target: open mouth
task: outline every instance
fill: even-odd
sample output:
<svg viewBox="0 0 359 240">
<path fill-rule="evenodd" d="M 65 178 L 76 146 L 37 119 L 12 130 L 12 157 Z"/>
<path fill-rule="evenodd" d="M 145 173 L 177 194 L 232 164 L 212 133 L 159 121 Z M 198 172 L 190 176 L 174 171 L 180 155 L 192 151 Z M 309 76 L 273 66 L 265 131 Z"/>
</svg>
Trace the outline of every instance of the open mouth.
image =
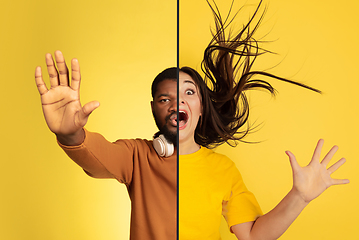
<svg viewBox="0 0 359 240">
<path fill-rule="evenodd" d="M 187 123 L 188 119 L 188 114 L 184 111 L 179 111 L 178 115 L 179 115 L 178 123 L 179 127 L 180 130 L 184 128 Z"/>
<path fill-rule="evenodd" d="M 175 113 L 172 114 L 169 118 L 170 123 L 175 127 L 178 125 L 180 130 L 184 129 L 188 121 L 188 117 L 189 119 L 187 112 L 180 110 L 178 113 L 178 120 L 177 118 L 177 114 Z"/>
</svg>

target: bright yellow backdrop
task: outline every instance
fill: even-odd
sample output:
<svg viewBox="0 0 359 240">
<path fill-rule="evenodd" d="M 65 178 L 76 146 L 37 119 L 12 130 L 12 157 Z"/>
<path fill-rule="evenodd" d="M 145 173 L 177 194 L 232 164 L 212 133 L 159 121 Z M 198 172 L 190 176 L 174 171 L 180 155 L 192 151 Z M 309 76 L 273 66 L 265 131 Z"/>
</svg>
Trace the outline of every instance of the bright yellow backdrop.
<svg viewBox="0 0 359 240">
<path fill-rule="evenodd" d="M 90 178 L 64 154 L 57 145 L 54 135 L 48 130 L 42 114 L 40 99 L 35 85 L 34 76 L 35 67 L 41 65 L 46 74 L 45 53 L 61 49 L 68 63 L 75 57 L 79 59 L 82 75 L 81 98 L 83 103 L 94 100 L 100 101 L 101 105 L 90 117 L 87 129 L 102 133 L 108 140 L 113 141 L 119 138 L 151 138 L 156 129 L 150 109 L 150 85 L 155 76 L 165 68 L 176 65 L 176 2 L 163 0 L 148 1 L 142 0 L 127 1 L 107 0 L 97 1 L 71 0 L 59 1 L 38 0 L 32 1 L 20 0 L 18 1 L 2 1 L 0 11 L 1 42 L 0 46 L 1 96 L 1 153 L 0 239 L 13 240 L 71 240 L 128 239 L 130 212 L 130 203 L 125 186 L 114 180 L 99 180 Z"/>
<path fill-rule="evenodd" d="M 359 98 L 357 93 L 359 87 L 357 69 L 359 64 L 358 57 L 359 53 L 357 25 L 359 21 L 357 11 L 359 4 L 352 0 L 335 1 L 285 0 L 264 1 L 268 6 L 268 11 L 257 36 L 273 42 L 264 45 L 264 47 L 280 54 L 260 57 L 255 67 L 260 70 L 275 67 L 270 72 L 306 83 L 322 90 L 324 94 L 320 95 L 298 87 L 273 80 L 270 82 L 280 91 L 276 99 L 271 99 L 268 94 L 262 92 L 251 94 L 252 109 L 250 122 L 263 123 L 259 131 L 248 136 L 247 140 L 262 141 L 258 144 L 240 144 L 235 148 L 224 146 L 216 150 L 225 154 L 235 161 L 249 189 L 254 192 L 264 212 L 271 210 L 284 196 L 292 186 L 291 170 L 285 150 L 291 150 L 296 156 L 301 165 L 305 165 L 309 162 L 318 138 L 325 138 L 324 151 L 328 151 L 336 143 L 340 148 L 334 159 L 346 157 L 348 162 L 332 176 L 339 178 L 350 178 L 351 184 L 343 186 L 335 186 L 329 189 L 319 198 L 313 201 L 304 211 L 290 228 L 280 239 L 287 240 L 318 240 L 357 239 L 357 221 L 355 217 L 359 215 L 358 198 L 358 161 L 359 157 L 357 137 L 359 133 L 357 122 Z M 180 66 L 188 65 L 199 70 L 203 52 L 210 39 L 209 26 L 213 26 L 213 19 L 209 8 L 204 0 L 180 0 Z M 246 3 L 253 5 L 244 9 L 241 17 L 235 22 L 237 29 L 246 21 L 259 1 L 247 0 L 249 1 L 236 1 L 234 10 Z M 221 229 L 223 240 L 235 239 L 234 235 L 230 234 L 223 219 Z M 225 16 L 230 4 L 230 0 L 218 0 L 221 13 Z"/>
</svg>

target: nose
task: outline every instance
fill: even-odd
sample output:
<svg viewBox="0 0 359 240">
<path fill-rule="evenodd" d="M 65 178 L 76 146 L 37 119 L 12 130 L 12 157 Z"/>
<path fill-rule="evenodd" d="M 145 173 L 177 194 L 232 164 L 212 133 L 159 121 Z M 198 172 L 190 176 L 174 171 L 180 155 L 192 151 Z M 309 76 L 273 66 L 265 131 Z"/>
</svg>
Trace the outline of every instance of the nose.
<svg viewBox="0 0 359 240">
<path fill-rule="evenodd" d="M 179 105 L 184 105 L 185 102 L 181 96 L 180 95 L 178 99 L 174 99 L 171 101 L 171 105 L 169 109 L 169 112 L 176 111 L 177 111 L 177 102 L 179 102 Z"/>
<path fill-rule="evenodd" d="M 179 94 L 178 101 L 179 101 L 179 105 L 183 105 L 185 102 L 182 94 Z"/>
<path fill-rule="evenodd" d="M 177 110 L 177 98 L 174 98 L 171 102 L 170 106 L 168 110 L 170 112 L 174 112 L 172 111 L 176 112 Z"/>
</svg>

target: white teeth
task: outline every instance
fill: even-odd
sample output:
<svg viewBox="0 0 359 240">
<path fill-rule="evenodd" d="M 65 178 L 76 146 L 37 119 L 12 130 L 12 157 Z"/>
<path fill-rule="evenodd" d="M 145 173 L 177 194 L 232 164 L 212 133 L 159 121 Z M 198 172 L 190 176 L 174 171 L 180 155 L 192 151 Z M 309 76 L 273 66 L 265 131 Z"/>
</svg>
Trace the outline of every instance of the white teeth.
<svg viewBox="0 0 359 240">
<path fill-rule="evenodd" d="M 186 112 L 184 111 L 179 111 L 179 121 L 182 122 L 186 123 L 188 119 L 188 116 Z"/>
<path fill-rule="evenodd" d="M 182 113 L 186 115 L 187 117 L 187 113 L 185 111 L 181 111 L 180 109 L 179 113 Z"/>
</svg>

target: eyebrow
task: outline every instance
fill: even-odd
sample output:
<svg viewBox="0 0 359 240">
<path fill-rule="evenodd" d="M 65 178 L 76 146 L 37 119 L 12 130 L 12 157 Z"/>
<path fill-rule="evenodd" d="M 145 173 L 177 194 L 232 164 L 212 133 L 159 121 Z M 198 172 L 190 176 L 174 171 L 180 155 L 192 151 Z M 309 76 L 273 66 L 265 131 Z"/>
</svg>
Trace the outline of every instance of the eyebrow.
<svg viewBox="0 0 359 240">
<path fill-rule="evenodd" d="M 157 99 L 163 97 L 175 98 L 177 94 L 167 93 L 160 93 L 159 95 L 155 96 L 154 100 L 155 99 Z"/>
<path fill-rule="evenodd" d="M 158 94 L 160 95 L 156 96 L 157 98 L 162 97 L 167 97 L 171 95 L 166 93 L 165 93 L 161 93 L 163 94 Z"/>
<path fill-rule="evenodd" d="M 190 80 L 185 80 L 184 83 L 190 83 L 196 86 L 194 82 Z"/>
</svg>

